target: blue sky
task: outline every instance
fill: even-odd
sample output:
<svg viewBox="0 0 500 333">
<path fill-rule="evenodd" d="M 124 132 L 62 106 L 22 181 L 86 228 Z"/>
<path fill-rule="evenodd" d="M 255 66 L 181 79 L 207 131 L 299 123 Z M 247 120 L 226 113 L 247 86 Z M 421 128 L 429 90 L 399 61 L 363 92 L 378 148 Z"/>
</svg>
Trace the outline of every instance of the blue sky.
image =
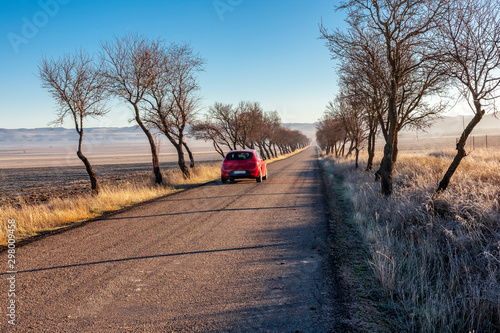
<svg viewBox="0 0 500 333">
<path fill-rule="evenodd" d="M 41 85 L 37 75 L 37 66 L 43 55 L 57 57 L 83 47 L 90 52 L 98 52 L 100 43 L 131 32 L 175 42 L 187 41 L 206 61 L 205 71 L 199 75 L 204 110 L 216 101 L 235 104 L 242 100 L 260 102 L 264 110 L 278 110 L 284 122 L 314 122 L 321 116 L 328 101 L 332 99 L 336 90 L 334 66 L 323 40 L 318 39 L 321 18 L 326 26 L 333 28 L 343 25 L 343 14 L 334 11 L 335 0 L 147 0 L 143 1 L 45 0 L 2 0 L 0 42 L 0 62 L 1 66 L 0 95 L 2 102 L 0 110 L 0 128 L 28 128 L 45 127 L 54 119 L 55 103 Z M 87 126 L 130 126 L 131 111 L 126 104 L 112 100 L 110 113 L 97 121 L 90 120 Z M 71 122 L 67 121 L 63 126 L 72 127 Z"/>
</svg>

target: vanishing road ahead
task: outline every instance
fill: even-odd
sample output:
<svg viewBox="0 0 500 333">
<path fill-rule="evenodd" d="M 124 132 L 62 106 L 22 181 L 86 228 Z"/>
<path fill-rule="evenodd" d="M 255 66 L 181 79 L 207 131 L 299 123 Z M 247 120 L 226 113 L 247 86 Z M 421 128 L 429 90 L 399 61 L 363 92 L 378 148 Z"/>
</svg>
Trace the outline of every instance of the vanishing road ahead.
<svg viewBox="0 0 500 333">
<path fill-rule="evenodd" d="M 329 270 L 326 257 L 328 229 L 319 173 L 314 149 L 310 148 L 301 153 L 269 165 L 269 180 L 259 183 L 251 180 L 222 185 L 219 181 L 150 202 L 64 232 L 46 237 L 18 248 L 16 255 L 16 327 L 9 326 L 6 314 L 8 286 L 4 269 L 1 284 L 1 331 L 41 332 L 329 332 L 334 325 L 331 316 Z M 0 253 L 1 264 L 7 267 L 7 252 Z"/>
</svg>

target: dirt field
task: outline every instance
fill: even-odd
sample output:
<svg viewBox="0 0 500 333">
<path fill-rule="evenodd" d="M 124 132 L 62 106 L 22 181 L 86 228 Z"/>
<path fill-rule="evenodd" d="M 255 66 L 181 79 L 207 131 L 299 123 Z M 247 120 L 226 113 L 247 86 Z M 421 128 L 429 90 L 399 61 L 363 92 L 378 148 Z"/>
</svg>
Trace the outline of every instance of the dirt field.
<svg viewBox="0 0 500 333">
<path fill-rule="evenodd" d="M 0 151 L 0 205 L 7 204 L 18 204 L 42 202 L 51 197 L 71 197 L 88 190 L 90 185 L 88 175 L 81 161 L 77 158 L 73 147 L 35 148 L 9 149 Z M 151 159 L 147 145 L 120 145 L 96 148 L 87 154 L 97 174 L 102 185 L 141 182 L 151 181 L 152 170 Z M 210 145 L 202 142 L 192 145 L 196 162 L 221 161 L 221 156 L 210 149 Z M 176 154 L 165 148 L 166 152 L 160 154 L 161 170 L 177 168 Z"/>
</svg>

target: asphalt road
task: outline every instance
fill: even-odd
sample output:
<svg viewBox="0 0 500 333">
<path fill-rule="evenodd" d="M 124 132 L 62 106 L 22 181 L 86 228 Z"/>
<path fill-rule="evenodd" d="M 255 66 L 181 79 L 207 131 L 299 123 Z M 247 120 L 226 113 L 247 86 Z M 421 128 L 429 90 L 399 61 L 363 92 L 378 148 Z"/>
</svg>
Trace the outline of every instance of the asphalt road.
<svg viewBox="0 0 500 333">
<path fill-rule="evenodd" d="M 3 273 L 0 292 L 2 331 L 35 332 L 329 332 L 334 325 L 331 313 L 329 272 L 326 258 L 328 230 L 319 174 L 314 149 L 310 148 L 298 155 L 269 165 L 269 179 L 260 184 L 249 180 L 225 185 L 217 182 L 162 198 L 65 232 L 40 239 L 17 249 L 15 282 L 16 326 L 9 325 L 6 310 L 12 297 L 8 297 L 11 274 Z M 0 258 L 3 267 L 7 267 L 7 252 L 2 252 Z"/>
</svg>

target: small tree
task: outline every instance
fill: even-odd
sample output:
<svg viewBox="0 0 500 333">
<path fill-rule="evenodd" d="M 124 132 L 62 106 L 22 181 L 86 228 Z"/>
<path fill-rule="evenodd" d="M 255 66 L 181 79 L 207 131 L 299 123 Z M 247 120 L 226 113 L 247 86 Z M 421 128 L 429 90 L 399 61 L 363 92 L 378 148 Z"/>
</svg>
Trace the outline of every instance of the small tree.
<svg viewBox="0 0 500 333">
<path fill-rule="evenodd" d="M 217 102 L 209 108 L 208 115 L 213 123 L 218 124 L 222 127 L 220 139 L 221 144 L 227 146 L 231 150 L 236 150 L 242 134 L 244 125 L 240 118 L 238 113 L 234 107 L 230 104 L 225 104 Z"/>
<path fill-rule="evenodd" d="M 149 105 L 145 119 L 146 122 L 153 125 L 164 134 L 175 148 L 178 156 L 178 165 L 186 178 L 190 177 L 190 172 L 186 165 L 184 155 L 184 148 L 188 153 L 191 163 L 191 169 L 195 166 L 194 157 L 185 141 L 185 131 L 188 124 L 194 121 L 194 117 L 198 107 L 199 98 L 196 94 L 199 89 L 196 74 L 203 69 L 204 60 L 199 55 L 195 54 L 189 44 L 171 44 L 167 49 L 163 49 L 154 57 L 157 64 L 157 71 L 144 99 Z"/>
<path fill-rule="evenodd" d="M 366 34 L 378 43 L 378 50 L 382 51 L 380 59 L 385 63 L 373 70 L 380 72 L 379 77 L 383 79 L 381 86 L 387 102 L 386 121 L 381 121 L 381 126 L 387 126 L 383 131 L 386 142 L 380 169 L 381 181 L 381 192 L 386 195 L 392 195 L 393 172 L 398 150 L 397 146 L 399 133 L 406 124 L 422 122 L 437 114 L 444 108 L 440 105 L 431 107 L 426 101 L 426 97 L 439 94 L 446 86 L 443 81 L 443 71 L 440 60 L 429 46 L 429 35 L 437 28 L 437 24 L 444 13 L 446 0 L 437 0 L 433 1 L 423 0 L 373 0 L 369 1 L 359 0 L 345 0 L 339 8 L 347 10 L 348 18 L 347 22 L 351 28 L 352 35 L 358 37 L 359 33 Z M 322 37 L 328 40 L 331 50 L 338 56 L 342 56 L 342 51 L 353 47 L 352 39 L 349 34 L 336 33 L 330 34 L 322 27 Z"/>
<path fill-rule="evenodd" d="M 83 153 L 82 149 L 84 132 L 84 120 L 88 117 L 100 117 L 108 112 L 105 106 L 105 102 L 108 97 L 108 91 L 105 78 L 102 74 L 102 63 L 96 63 L 92 57 L 82 50 L 70 55 L 66 55 L 56 60 L 43 57 L 38 68 L 39 76 L 42 81 L 42 87 L 47 89 L 59 106 L 54 124 L 61 125 L 67 116 L 71 117 L 74 123 L 76 131 L 79 136 L 77 155 L 84 164 L 91 181 L 91 188 L 94 194 L 99 194 L 99 185 L 97 177 L 89 161 Z"/>
<path fill-rule="evenodd" d="M 487 109 L 496 111 L 494 101 L 498 97 L 500 82 L 500 3 L 496 0 L 458 0 L 452 2 L 437 37 L 437 49 L 441 51 L 447 65 L 447 72 L 454 80 L 460 93 L 468 102 L 473 112 L 474 116 L 462 133 L 456 147 L 457 153 L 438 186 L 436 194 L 446 190 L 452 177 L 463 158 L 467 155 L 465 147 L 468 138 L 474 128 L 481 120 Z"/>
<path fill-rule="evenodd" d="M 359 36 L 365 38 L 365 44 L 359 45 L 351 50 L 349 58 L 343 58 L 342 63 L 339 69 L 340 83 L 348 96 L 357 101 L 358 108 L 363 109 L 360 114 L 366 129 L 367 148 L 368 156 L 366 171 L 371 171 L 373 167 L 373 162 L 375 154 L 375 144 L 380 120 L 385 118 L 386 111 L 385 104 L 386 100 L 382 94 L 381 87 L 382 83 L 379 75 L 383 73 L 378 73 L 373 69 L 381 66 L 377 48 L 372 44 L 370 48 L 367 44 L 369 36 Z"/>
<path fill-rule="evenodd" d="M 190 134 L 199 140 L 212 141 L 213 146 L 216 152 L 220 154 L 225 159 L 225 155 L 223 149 L 221 146 L 225 145 L 224 138 L 223 134 L 224 128 L 221 124 L 213 123 L 208 117 L 203 121 L 198 121 L 191 125 Z"/>
<path fill-rule="evenodd" d="M 163 182 L 159 164 L 159 160 L 155 141 L 150 129 L 144 124 L 143 119 L 144 110 L 141 107 L 146 94 L 155 80 L 155 76 L 159 72 L 157 69 L 158 65 L 155 61 L 161 51 L 161 46 L 159 41 L 155 41 L 136 35 L 131 34 L 121 38 L 117 38 L 112 42 L 107 42 L 102 44 L 103 54 L 103 58 L 106 64 L 106 75 L 110 84 L 110 90 L 113 95 L 126 101 L 132 106 L 134 114 L 134 118 L 139 127 L 144 131 L 149 143 L 152 156 L 153 172 L 155 176 L 155 183 L 160 184 Z"/>
<path fill-rule="evenodd" d="M 344 89 L 339 95 L 336 100 L 337 107 L 332 110 L 340 120 L 350 143 L 350 147 L 347 155 L 351 154 L 353 150 L 355 153 L 355 167 L 359 168 L 359 153 L 367 137 L 367 133 L 364 114 L 365 112 L 363 105 L 362 96 L 357 94 L 346 91 L 346 86 L 340 89 Z"/>
<path fill-rule="evenodd" d="M 281 125 L 281 119 L 278 112 L 276 111 L 267 111 L 266 114 L 267 124 L 269 133 L 269 137 L 267 143 L 268 149 L 271 154 L 274 158 L 278 157 L 277 151 L 276 150 L 275 133 L 276 129 L 280 127 Z"/>
</svg>

